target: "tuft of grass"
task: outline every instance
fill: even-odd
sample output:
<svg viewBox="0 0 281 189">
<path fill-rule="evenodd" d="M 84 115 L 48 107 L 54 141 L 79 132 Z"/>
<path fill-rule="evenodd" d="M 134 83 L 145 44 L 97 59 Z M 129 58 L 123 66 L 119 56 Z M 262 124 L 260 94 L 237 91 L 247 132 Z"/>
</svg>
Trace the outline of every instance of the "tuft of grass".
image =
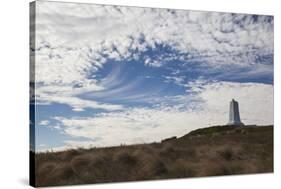
<svg viewBox="0 0 281 189">
<path fill-rule="evenodd" d="M 36 185 L 41 186 L 54 186 L 63 184 L 65 180 L 68 180 L 73 179 L 74 181 L 74 176 L 73 171 L 71 168 L 70 164 L 66 163 L 55 164 L 53 163 L 44 163 L 39 169 L 37 175 Z"/>
<path fill-rule="evenodd" d="M 138 162 L 136 166 L 136 177 L 134 177 L 138 180 L 148 179 L 152 179 L 158 176 L 162 176 L 167 170 L 165 165 L 162 161 L 158 154 L 154 153 L 149 153 L 146 148 L 140 148 L 134 152 L 134 156 L 138 158 Z"/>
<path fill-rule="evenodd" d="M 97 182 L 101 182 L 104 180 L 110 180 L 111 172 L 112 174 L 111 165 L 111 161 L 109 161 L 107 157 L 102 154 L 97 155 L 91 154 L 87 153 L 89 154 L 80 155 L 76 157 L 71 160 L 71 166 L 74 173 L 78 178 L 86 183 Z"/>
<path fill-rule="evenodd" d="M 234 152 L 233 152 L 232 148 L 227 147 L 221 151 L 218 151 L 219 155 L 225 160 L 228 161 L 232 160 L 234 156 Z"/>
<path fill-rule="evenodd" d="M 175 162 L 170 164 L 169 167 L 169 173 L 172 178 L 179 178 L 188 177 L 192 177 L 196 176 L 197 172 L 196 170 L 196 166 L 191 163 L 189 163 L 182 159 L 180 159 L 176 161 Z"/>
<path fill-rule="evenodd" d="M 117 152 L 114 157 L 114 161 L 117 163 L 119 163 L 126 166 L 132 166 L 136 165 L 137 161 L 138 161 L 137 157 L 126 151 L 120 151 L 122 152 Z"/>
</svg>

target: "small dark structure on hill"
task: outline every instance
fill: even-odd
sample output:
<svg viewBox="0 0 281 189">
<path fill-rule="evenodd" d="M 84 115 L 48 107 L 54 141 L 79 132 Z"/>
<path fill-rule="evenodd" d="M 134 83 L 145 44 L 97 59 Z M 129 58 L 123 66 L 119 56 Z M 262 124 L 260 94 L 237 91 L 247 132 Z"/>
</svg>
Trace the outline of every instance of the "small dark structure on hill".
<svg viewBox="0 0 281 189">
<path fill-rule="evenodd" d="M 239 108 L 238 102 L 233 99 L 232 100 L 230 103 L 229 117 L 229 121 L 227 125 L 233 125 L 240 126 L 244 125 L 241 121 L 240 119 Z"/>
</svg>

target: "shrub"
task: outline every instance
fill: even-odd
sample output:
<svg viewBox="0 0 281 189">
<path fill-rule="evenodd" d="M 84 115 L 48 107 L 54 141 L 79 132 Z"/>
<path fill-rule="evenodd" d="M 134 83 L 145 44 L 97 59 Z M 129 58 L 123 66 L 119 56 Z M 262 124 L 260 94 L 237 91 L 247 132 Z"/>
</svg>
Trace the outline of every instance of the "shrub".
<svg viewBox="0 0 281 189">
<path fill-rule="evenodd" d="M 160 177 L 167 172 L 167 169 L 164 163 L 165 162 L 162 162 L 158 155 L 154 153 L 148 153 L 142 150 L 138 150 L 133 154 L 138 158 L 138 162 L 136 166 L 136 179 L 147 179 L 156 178 Z"/>
<path fill-rule="evenodd" d="M 36 184 L 42 186 L 46 186 L 51 185 L 49 186 L 59 185 L 63 184 L 62 181 L 64 182 L 74 177 L 74 174 L 72 169 L 69 163 L 61 163 L 61 162 L 56 164 L 54 163 L 46 163 L 42 165 L 39 169 L 37 176 L 38 176 Z"/>
<path fill-rule="evenodd" d="M 117 152 L 114 157 L 114 161 L 117 163 L 119 163 L 123 165 L 130 166 L 134 166 L 137 162 L 137 157 L 132 155 L 125 151 L 120 151 L 122 152 Z"/>
<path fill-rule="evenodd" d="M 86 154 L 78 156 L 72 159 L 71 164 L 71 166 L 76 176 L 80 179 L 87 183 L 94 182 L 98 182 L 105 181 L 109 179 L 109 175 L 111 172 L 110 168 L 111 164 L 103 154 L 99 153 L 99 154 L 92 155 L 94 154 Z"/>
</svg>

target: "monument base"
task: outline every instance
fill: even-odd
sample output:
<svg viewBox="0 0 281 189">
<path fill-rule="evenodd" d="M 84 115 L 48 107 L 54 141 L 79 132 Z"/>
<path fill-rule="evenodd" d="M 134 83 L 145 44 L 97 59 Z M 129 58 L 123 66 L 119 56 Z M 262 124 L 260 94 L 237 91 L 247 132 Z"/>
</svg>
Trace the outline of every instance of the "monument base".
<svg viewBox="0 0 281 189">
<path fill-rule="evenodd" d="M 236 122 L 232 123 L 234 122 L 230 123 L 227 123 L 227 125 L 232 126 L 244 126 L 244 124 L 242 122 L 238 123 L 234 123 Z"/>
</svg>

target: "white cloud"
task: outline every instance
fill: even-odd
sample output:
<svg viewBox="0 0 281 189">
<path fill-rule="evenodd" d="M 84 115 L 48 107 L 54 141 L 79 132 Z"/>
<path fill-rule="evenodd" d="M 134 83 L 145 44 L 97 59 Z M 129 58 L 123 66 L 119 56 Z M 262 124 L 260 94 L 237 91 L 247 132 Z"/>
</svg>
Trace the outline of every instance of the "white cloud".
<svg viewBox="0 0 281 189">
<path fill-rule="evenodd" d="M 239 103 L 240 112 L 242 121 L 246 124 L 257 124 L 262 125 L 273 124 L 273 118 L 274 112 L 273 105 L 273 85 L 252 83 L 239 83 L 222 82 L 215 83 L 204 85 L 202 91 L 198 96 L 206 102 L 205 111 L 211 113 L 210 119 L 212 120 L 211 123 L 213 123 L 216 121 L 223 120 L 227 121 L 228 110 L 229 102 L 232 98 L 236 99 Z M 223 122 L 221 121 L 218 123 L 223 124 Z"/>
<path fill-rule="evenodd" d="M 146 60 L 145 58 L 144 64 L 152 67 L 158 67 L 162 66 L 162 62 L 159 60 L 152 60 L 151 58 L 147 58 Z"/>
<path fill-rule="evenodd" d="M 47 120 L 43 120 L 39 122 L 39 126 L 40 125 L 44 126 L 49 125 L 50 122 Z"/>
<path fill-rule="evenodd" d="M 165 76 L 166 82 L 172 82 L 178 85 L 183 85 L 185 78 L 184 76 Z"/>
<path fill-rule="evenodd" d="M 57 117 L 53 118 L 62 123 L 65 134 L 75 137 L 85 137 L 92 141 L 84 142 L 74 141 L 69 143 L 75 145 L 87 147 L 92 146 L 110 146 L 114 145 L 140 143 L 158 141 L 171 136 L 181 136 L 197 128 L 206 127 L 212 125 L 225 125 L 228 121 L 229 102 L 233 97 L 239 102 L 241 119 L 246 124 L 255 124 L 262 125 L 273 124 L 273 86 L 264 84 L 248 83 L 217 82 L 205 84 L 198 82 L 194 85 L 193 92 L 186 96 L 177 97 L 179 104 L 190 103 L 187 108 L 182 109 L 182 106 L 166 106 L 162 105 L 153 109 L 143 108 L 132 108 L 124 111 L 104 113 L 101 113 L 91 117 L 77 117 L 69 118 Z M 197 92 L 197 95 L 192 95 Z"/>
<path fill-rule="evenodd" d="M 78 83 L 72 85 L 74 86 L 70 86 L 66 84 L 56 84 L 46 85 L 40 86 L 39 84 L 36 88 L 36 104 L 45 105 L 50 105 L 51 103 L 55 103 L 66 104 L 73 108 L 71 109 L 74 111 L 84 111 L 85 108 L 99 109 L 112 110 L 118 110 L 123 109 L 123 105 L 110 104 L 97 102 L 93 100 L 88 100 L 78 97 L 77 96 L 84 93 L 91 91 L 91 92 L 103 90 L 104 88 L 101 86 L 97 86 L 95 83 L 91 82 L 80 82 Z M 74 87 L 77 85 L 79 87 Z"/>
<path fill-rule="evenodd" d="M 157 43 L 170 47 L 182 55 L 163 55 L 152 59 L 148 57 L 144 60 L 144 64 L 153 67 L 160 67 L 168 60 L 186 60 L 202 62 L 214 68 L 229 65 L 249 66 L 255 63 L 257 56 L 273 54 L 273 21 L 267 21 L 271 18 L 264 16 L 259 16 L 255 18 L 250 15 L 222 13 L 194 11 L 172 10 L 130 7 L 111 6 L 37 1 L 36 6 L 36 46 L 35 50 L 36 60 L 36 97 L 37 103 L 64 103 L 70 105 L 74 111 L 81 111 L 87 108 L 120 109 L 119 105 L 103 104 L 93 101 L 81 99 L 78 95 L 88 91 L 97 91 L 107 87 L 111 80 L 105 81 L 98 85 L 94 75 L 107 62 L 107 58 L 118 60 L 139 59 L 139 55 L 150 48 L 155 49 Z M 261 65 L 260 72 L 270 71 L 271 67 Z M 77 89 L 72 89 L 78 84 L 82 85 Z M 91 79 L 87 78 L 91 74 Z"/>
<path fill-rule="evenodd" d="M 253 64 L 257 55 L 273 53 L 273 23 L 268 21 L 270 17 L 264 16 L 251 17 L 251 15 L 195 11 L 172 10 L 130 7 L 110 6 L 106 6 L 86 4 L 79 4 L 52 2 L 37 2 L 36 29 L 36 44 L 37 48 L 36 55 L 37 81 L 48 82 L 56 81 L 69 82 L 82 80 L 88 71 L 95 68 L 101 67 L 106 61 L 102 55 L 106 55 L 115 60 L 135 58 L 137 53 L 144 52 L 148 47 L 155 48 L 156 43 L 167 45 L 180 52 L 190 54 L 184 58 L 197 59 L 205 58 L 208 63 L 217 65 L 234 64 L 244 65 Z M 147 59 L 145 63 L 152 66 L 160 66 L 161 62 L 150 61 Z"/>
<path fill-rule="evenodd" d="M 77 97 L 65 95 L 64 96 L 58 95 L 41 94 L 41 95 L 39 98 L 41 102 L 46 103 L 55 103 L 66 104 L 70 106 L 71 106 L 73 111 L 84 111 L 84 108 L 100 109 L 111 110 L 118 110 L 123 109 L 123 106 L 121 105 L 117 105 L 104 103 L 100 103 L 92 100 L 85 100 Z"/>
</svg>

